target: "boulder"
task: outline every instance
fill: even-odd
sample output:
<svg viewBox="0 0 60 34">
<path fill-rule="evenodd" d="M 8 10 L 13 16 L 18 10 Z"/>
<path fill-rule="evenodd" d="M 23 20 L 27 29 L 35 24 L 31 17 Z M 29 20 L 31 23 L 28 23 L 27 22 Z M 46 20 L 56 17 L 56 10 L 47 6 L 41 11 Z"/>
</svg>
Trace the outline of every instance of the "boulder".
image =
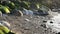
<svg viewBox="0 0 60 34">
<path fill-rule="evenodd" d="M 10 26 L 9 22 L 5 21 L 0 21 L 0 25 L 5 26 L 9 28 Z"/>
<path fill-rule="evenodd" d="M 0 10 L 0 17 L 2 17 L 2 12 Z"/>
<path fill-rule="evenodd" d="M 49 8 L 43 5 L 40 7 L 40 10 L 45 11 L 49 11 Z"/>
<path fill-rule="evenodd" d="M 33 11 L 31 10 L 24 9 L 23 12 L 23 14 L 28 15 L 33 15 Z"/>
<path fill-rule="evenodd" d="M 34 14 L 39 15 L 48 15 L 49 13 L 48 14 L 49 8 L 47 7 L 42 5 L 37 11 L 34 11 Z"/>
<path fill-rule="evenodd" d="M 13 10 L 11 13 L 14 15 L 19 16 L 23 16 L 23 15 L 22 11 L 18 10 Z"/>
<path fill-rule="evenodd" d="M 48 15 L 48 11 L 38 10 L 38 15 Z"/>
</svg>

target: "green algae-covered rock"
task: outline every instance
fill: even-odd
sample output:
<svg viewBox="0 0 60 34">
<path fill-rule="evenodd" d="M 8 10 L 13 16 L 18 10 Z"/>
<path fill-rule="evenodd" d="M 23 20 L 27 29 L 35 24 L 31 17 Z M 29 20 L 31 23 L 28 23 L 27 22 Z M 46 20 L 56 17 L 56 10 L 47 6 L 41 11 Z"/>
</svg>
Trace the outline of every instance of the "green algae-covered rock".
<svg viewBox="0 0 60 34">
<path fill-rule="evenodd" d="M 8 8 L 4 6 L 0 6 L 0 11 L 2 11 L 2 13 L 10 13 L 9 9 Z"/>
<path fill-rule="evenodd" d="M 20 4 L 20 6 L 26 9 L 30 9 L 29 8 L 30 3 L 25 1 L 22 1 Z"/>
<path fill-rule="evenodd" d="M 4 6 L 8 6 L 9 8 L 14 9 L 15 8 L 15 4 L 13 2 L 9 1 L 2 1 L 2 5 Z"/>
<path fill-rule="evenodd" d="M 5 34 L 9 33 L 10 30 L 6 27 L 1 25 L 0 26 L 0 34 Z"/>
</svg>

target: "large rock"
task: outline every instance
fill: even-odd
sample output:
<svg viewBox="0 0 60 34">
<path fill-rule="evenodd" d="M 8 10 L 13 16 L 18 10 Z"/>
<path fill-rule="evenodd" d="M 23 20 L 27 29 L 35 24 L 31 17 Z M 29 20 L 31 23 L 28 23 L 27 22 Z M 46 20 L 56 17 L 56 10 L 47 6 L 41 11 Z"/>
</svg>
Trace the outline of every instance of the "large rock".
<svg viewBox="0 0 60 34">
<path fill-rule="evenodd" d="M 49 8 L 43 5 L 40 7 L 40 10 L 45 11 L 49 11 Z"/>
<path fill-rule="evenodd" d="M 48 11 L 46 11 L 38 10 L 38 15 L 48 15 Z"/>
<path fill-rule="evenodd" d="M 0 21 L 0 25 L 1 25 L 5 26 L 9 28 L 10 26 L 9 22 L 5 21 Z"/>
<path fill-rule="evenodd" d="M 2 12 L 0 10 L 0 17 L 2 17 Z"/>
<path fill-rule="evenodd" d="M 12 14 L 18 16 L 23 16 L 23 15 L 22 11 L 18 10 L 14 10 L 13 9 Z"/>
<path fill-rule="evenodd" d="M 33 11 L 31 10 L 24 9 L 23 12 L 23 14 L 28 15 L 33 15 Z"/>
<path fill-rule="evenodd" d="M 34 11 L 34 14 L 41 15 L 48 15 L 49 13 L 48 14 L 49 8 L 47 7 L 42 5 L 37 11 Z"/>
</svg>

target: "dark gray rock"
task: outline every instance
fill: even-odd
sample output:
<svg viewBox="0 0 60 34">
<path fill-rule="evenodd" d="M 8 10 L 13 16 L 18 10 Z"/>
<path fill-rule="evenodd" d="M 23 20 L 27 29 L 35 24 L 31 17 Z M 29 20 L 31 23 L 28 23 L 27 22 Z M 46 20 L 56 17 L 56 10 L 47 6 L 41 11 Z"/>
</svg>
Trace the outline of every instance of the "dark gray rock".
<svg viewBox="0 0 60 34">
<path fill-rule="evenodd" d="M 11 12 L 13 15 L 19 16 L 23 16 L 23 15 L 22 11 L 18 10 L 17 11 L 16 9 Z"/>
<path fill-rule="evenodd" d="M 48 15 L 49 13 L 48 14 L 49 8 L 47 7 L 42 5 L 37 11 L 34 11 L 34 14 L 39 15 Z"/>
<path fill-rule="evenodd" d="M 41 15 L 48 15 L 48 11 L 38 10 L 38 14 Z"/>
</svg>

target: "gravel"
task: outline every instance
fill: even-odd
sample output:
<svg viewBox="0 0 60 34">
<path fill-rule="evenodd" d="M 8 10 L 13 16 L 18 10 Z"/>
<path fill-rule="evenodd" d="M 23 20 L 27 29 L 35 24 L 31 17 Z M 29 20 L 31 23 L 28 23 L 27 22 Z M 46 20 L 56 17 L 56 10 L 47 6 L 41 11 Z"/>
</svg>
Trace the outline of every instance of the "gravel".
<svg viewBox="0 0 60 34">
<path fill-rule="evenodd" d="M 16 33 L 17 34 L 56 34 L 51 32 L 50 33 L 50 29 L 45 28 L 42 26 L 40 25 L 46 23 L 42 21 L 47 20 L 51 19 L 50 18 L 49 14 L 48 16 L 40 16 L 34 15 L 36 16 L 30 16 L 24 15 L 23 17 L 19 16 L 9 15 L 7 15 L 1 18 L 0 19 L 1 20 L 8 21 L 11 25 L 11 27 L 10 27 L 12 31 Z"/>
</svg>

